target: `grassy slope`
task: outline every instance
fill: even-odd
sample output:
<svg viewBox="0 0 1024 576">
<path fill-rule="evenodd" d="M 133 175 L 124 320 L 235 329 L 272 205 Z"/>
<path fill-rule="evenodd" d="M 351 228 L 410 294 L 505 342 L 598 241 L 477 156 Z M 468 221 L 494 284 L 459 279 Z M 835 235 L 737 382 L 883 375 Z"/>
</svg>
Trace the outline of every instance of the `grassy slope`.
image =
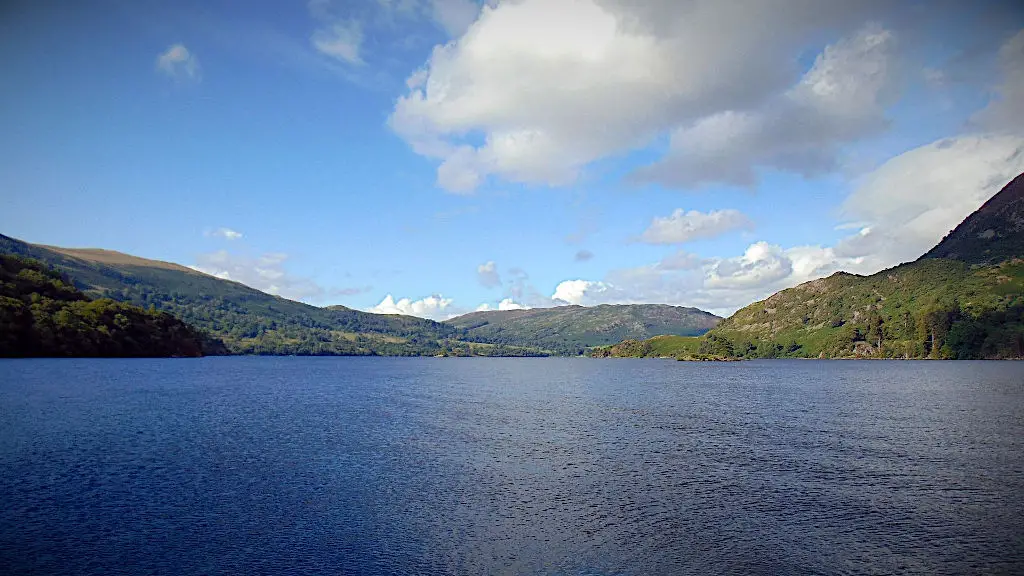
<svg viewBox="0 0 1024 576">
<path fill-rule="evenodd" d="M 1011 358 L 1024 356 L 1024 261 L 1018 260 L 991 266 L 973 265 L 951 260 L 929 259 L 906 264 L 867 277 L 842 273 L 796 286 L 743 308 L 702 337 L 656 337 L 645 340 L 631 340 L 595 349 L 591 355 L 599 357 L 674 357 L 686 359 L 705 357 L 788 357 Z"/>
<path fill-rule="evenodd" d="M 477 341 L 518 345 L 531 345 L 556 349 L 571 353 L 580 353 L 585 347 L 607 345 L 627 339 L 636 339 L 665 334 L 680 335 L 699 335 L 716 325 L 720 318 L 697 309 L 662 305 L 604 305 L 592 307 L 570 306 L 542 309 L 478 312 L 469 314 L 447 321 L 446 324 L 465 330 L 469 338 Z"/>
<path fill-rule="evenodd" d="M 929 259 L 903 265 L 866 277 L 838 274 L 779 292 L 767 299 L 743 308 L 721 323 L 708 337 L 726 339 L 732 344 L 737 355 L 764 356 L 830 357 L 876 356 L 893 357 L 1015 357 L 1020 355 L 1018 343 L 1021 334 L 1020 311 L 1024 303 L 1024 264 L 1018 261 L 992 266 L 973 266 L 954 260 Z M 956 325 L 965 329 L 971 323 L 972 337 L 980 342 L 960 343 Z M 976 333 L 979 326 L 991 333 L 986 335 Z"/>
<path fill-rule="evenodd" d="M 641 358 L 674 358 L 690 356 L 698 353 L 702 341 L 701 337 L 687 336 L 660 335 L 642 341 L 628 340 L 615 345 L 602 347 L 594 350 L 591 355 L 595 357 Z"/>
</svg>

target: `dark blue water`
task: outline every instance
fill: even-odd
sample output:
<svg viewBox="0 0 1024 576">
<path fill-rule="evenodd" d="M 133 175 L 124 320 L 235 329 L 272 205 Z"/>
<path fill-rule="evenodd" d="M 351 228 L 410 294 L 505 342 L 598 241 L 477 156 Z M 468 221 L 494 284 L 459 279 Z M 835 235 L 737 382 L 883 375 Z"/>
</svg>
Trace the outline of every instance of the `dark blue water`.
<svg viewBox="0 0 1024 576">
<path fill-rule="evenodd" d="M 1024 363 L 784 361 L 697 365 L 653 360 L 212 358 L 196 360 L 58 360 L 0 361 L 0 574 L 622 574 L 927 574 L 1024 573 Z"/>
</svg>

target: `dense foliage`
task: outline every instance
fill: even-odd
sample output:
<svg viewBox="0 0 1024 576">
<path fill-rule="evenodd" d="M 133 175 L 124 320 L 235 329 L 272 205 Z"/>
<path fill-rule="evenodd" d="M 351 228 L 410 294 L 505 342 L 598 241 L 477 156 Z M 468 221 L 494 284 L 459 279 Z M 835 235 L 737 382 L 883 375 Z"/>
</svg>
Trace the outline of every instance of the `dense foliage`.
<svg viewBox="0 0 1024 576">
<path fill-rule="evenodd" d="M 441 340 L 461 336 L 457 329 L 439 323 L 412 317 L 370 314 L 342 307 L 321 308 L 266 294 L 238 283 L 220 279 L 172 264 L 146 260 L 108 251 L 58 249 L 28 244 L 0 234 L 0 251 L 36 258 L 58 269 L 74 282 L 77 287 L 90 296 L 112 299 L 166 312 L 223 340 L 231 353 L 277 355 L 432 355 L 442 353 Z"/>
<path fill-rule="evenodd" d="M 142 357 L 197 356 L 227 352 L 222 345 L 170 315 L 107 299 L 91 300 L 71 285 L 67 279 L 38 261 L 0 254 L 0 357 Z"/>
</svg>

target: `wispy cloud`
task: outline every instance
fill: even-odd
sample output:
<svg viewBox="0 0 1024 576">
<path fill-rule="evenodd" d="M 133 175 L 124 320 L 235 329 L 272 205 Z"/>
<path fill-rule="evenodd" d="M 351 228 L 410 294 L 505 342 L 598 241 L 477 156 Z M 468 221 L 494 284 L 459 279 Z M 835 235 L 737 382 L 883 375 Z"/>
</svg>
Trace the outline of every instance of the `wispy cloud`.
<svg viewBox="0 0 1024 576">
<path fill-rule="evenodd" d="M 489 288 L 500 286 L 502 282 L 494 261 L 489 261 L 478 266 L 477 271 L 478 282 L 484 287 Z"/>
<path fill-rule="evenodd" d="M 216 252 L 198 255 L 195 265 L 189 266 L 193 269 L 222 279 L 236 281 L 266 293 L 296 300 L 316 300 L 323 297 L 325 290 L 312 279 L 294 275 L 287 271 L 284 264 L 290 256 L 282 253 L 267 253 L 255 258 L 234 254 L 224 249 Z"/>
<path fill-rule="evenodd" d="M 314 31 L 310 39 L 313 46 L 317 51 L 335 60 L 351 65 L 361 65 L 365 63 L 361 55 L 364 36 L 361 22 L 352 17 L 342 17 L 337 14 L 329 0 L 311 0 L 308 4 L 310 15 L 318 22 L 318 26 Z"/>
<path fill-rule="evenodd" d="M 351 296 L 366 293 L 372 290 L 373 286 L 368 285 L 366 286 L 348 287 L 331 289 L 328 293 L 332 296 Z"/>
<path fill-rule="evenodd" d="M 158 55 L 156 61 L 156 68 L 168 76 L 177 80 L 201 81 L 201 71 L 197 57 L 182 44 L 178 43 L 172 45 L 166 50 Z"/>
<path fill-rule="evenodd" d="M 206 231 L 204 235 L 208 237 L 219 237 L 228 240 L 237 240 L 243 237 L 242 233 L 226 227 L 221 227 L 221 228 Z"/>
<path fill-rule="evenodd" d="M 651 244 L 679 244 L 699 239 L 713 238 L 733 230 L 753 228 L 753 224 L 749 218 L 737 210 L 733 209 L 728 209 L 713 211 L 706 213 L 691 210 L 687 212 L 682 209 L 677 209 L 668 217 L 655 217 L 649 227 L 640 237 L 640 241 Z"/>
<path fill-rule="evenodd" d="M 358 22 L 350 21 L 341 21 L 316 29 L 311 38 L 314 47 L 320 52 L 337 60 L 354 65 L 360 65 L 365 64 L 360 55 L 363 38 L 363 32 Z"/>
<path fill-rule="evenodd" d="M 590 250 L 578 250 L 574 256 L 574 261 L 579 262 L 584 262 L 593 259 L 594 255 Z"/>
</svg>

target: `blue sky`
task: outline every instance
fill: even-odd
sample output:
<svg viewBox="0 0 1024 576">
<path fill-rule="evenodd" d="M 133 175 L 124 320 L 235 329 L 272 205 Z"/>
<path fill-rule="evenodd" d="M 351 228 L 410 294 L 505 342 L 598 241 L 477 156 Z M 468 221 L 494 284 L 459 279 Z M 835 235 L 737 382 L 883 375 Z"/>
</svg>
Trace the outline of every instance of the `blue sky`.
<svg viewBox="0 0 1024 576">
<path fill-rule="evenodd" d="M 443 318 L 482 307 L 651 302 L 696 306 L 723 314 L 789 286 L 840 270 L 867 274 L 916 257 L 1024 168 L 1024 12 L 1011 2 L 754 2 L 740 11 L 720 2 L 547 0 L 476 3 L 467 0 L 314 0 L 310 2 L 12 2 L 0 9 L 0 64 L 7 89 L 0 93 L 0 232 L 29 241 L 72 247 L 100 247 L 183 264 L 309 303 Z"/>
</svg>

